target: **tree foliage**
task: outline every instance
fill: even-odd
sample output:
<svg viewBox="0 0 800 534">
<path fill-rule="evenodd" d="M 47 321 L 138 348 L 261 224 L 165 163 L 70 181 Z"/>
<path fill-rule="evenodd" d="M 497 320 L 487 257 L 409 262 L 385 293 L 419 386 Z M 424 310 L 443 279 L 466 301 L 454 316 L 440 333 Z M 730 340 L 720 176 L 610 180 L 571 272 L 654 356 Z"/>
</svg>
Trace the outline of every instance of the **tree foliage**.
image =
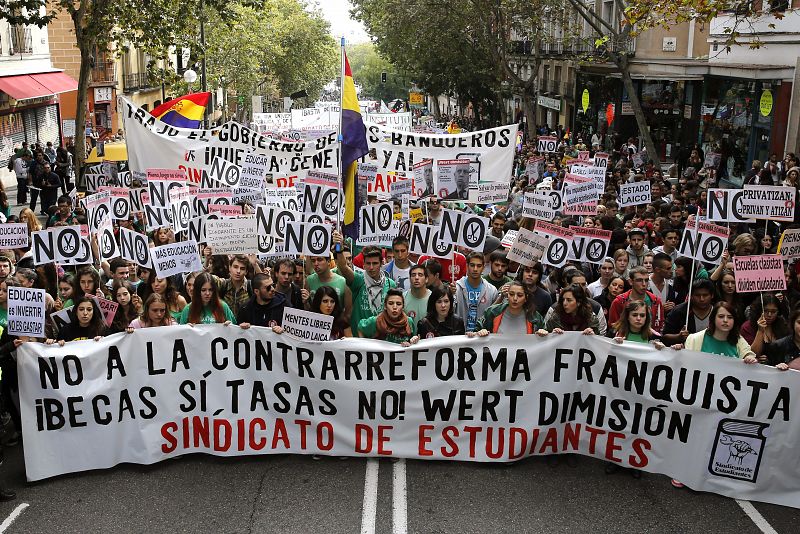
<svg viewBox="0 0 800 534">
<path fill-rule="evenodd" d="M 252 95 L 261 95 L 271 99 L 276 99 L 304 89 L 312 99 L 320 93 L 324 85 L 336 77 L 339 59 L 336 41 L 328 34 L 329 25 L 318 11 L 309 9 L 304 3 L 297 0 L 264 0 L 263 4 L 255 7 L 232 2 L 224 18 L 218 14 L 210 14 L 206 30 L 207 68 L 210 87 L 219 86 L 224 77 L 226 87 L 235 92 L 246 105 L 240 110 L 240 118 L 244 118 L 249 110 Z"/>
<path fill-rule="evenodd" d="M 355 44 L 348 47 L 347 54 L 354 80 L 361 88 L 360 99 L 372 99 L 388 101 L 398 98 L 406 100 L 410 87 L 411 77 L 399 69 L 392 63 L 381 55 L 374 44 L 369 42 Z M 386 84 L 381 81 L 382 73 L 386 73 Z"/>
</svg>

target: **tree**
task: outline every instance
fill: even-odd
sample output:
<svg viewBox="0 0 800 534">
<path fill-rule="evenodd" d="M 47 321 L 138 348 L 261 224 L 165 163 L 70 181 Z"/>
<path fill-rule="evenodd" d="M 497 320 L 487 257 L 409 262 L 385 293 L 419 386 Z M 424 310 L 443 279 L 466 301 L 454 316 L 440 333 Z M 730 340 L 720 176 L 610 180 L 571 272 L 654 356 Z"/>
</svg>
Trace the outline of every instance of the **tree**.
<svg viewBox="0 0 800 534">
<path fill-rule="evenodd" d="M 203 4 L 224 13 L 226 0 L 125 0 L 53 0 L 46 5 L 42 0 L 0 0 L 0 17 L 8 20 L 12 24 L 31 24 L 44 27 L 61 12 L 67 13 L 73 22 L 77 48 L 81 59 L 77 92 L 76 141 L 76 168 L 81 169 L 85 156 L 85 125 L 88 91 L 91 74 L 93 52 L 97 49 L 122 52 L 132 45 L 158 59 L 165 59 L 172 45 L 187 45 L 194 41 L 198 24 L 197 13 L 201 13 Z"/>
<path fill-rule="evenodd" d="M 347 54 L 355 82 L 362 87 L 361 96 L 378 100 L 388 101 L 398 98 L 405 100 L 408 96 L 410 77 L 399 69 L 392 63 L 380 54 L 373 43 L 359 43 L 348 47 Z M 381 81 L 382 73 L 386 73 L 386 84 Z"/>
<path fill-rule="evenodd" d="M 209 79 L 216 85 L 230 87 L 245 104 L 238 108 L 240 121 L 249 114 L 253 95 L 259 94 L 273 100 L 305 89 L 311 99 L 318 96 L 324 85 L 335 78 L 339 63 L 338 49 L 335 40 L 328 33 L 329 25 L 317 10 L 311 10 L 299 0 L 264 0 L 263 4 L 255 7 L 236 2 L 230 4 L 225 19 L 218 14 L 210 14 L 207 26 L 207 67 Z"/>
</svg>

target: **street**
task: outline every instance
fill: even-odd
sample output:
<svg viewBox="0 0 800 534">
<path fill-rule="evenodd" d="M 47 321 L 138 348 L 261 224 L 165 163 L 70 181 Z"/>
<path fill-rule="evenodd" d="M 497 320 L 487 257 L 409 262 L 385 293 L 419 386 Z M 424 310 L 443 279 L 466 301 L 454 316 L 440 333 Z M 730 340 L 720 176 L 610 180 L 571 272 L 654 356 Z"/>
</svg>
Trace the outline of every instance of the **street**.
<svg viewBox="0 0 800 534">
<path fill-rule="evenodd" d="M 575 469 L 563 462 L 552 468 L 544 458 L 532 458 L 512 465 L 324 458 L 316 461 L 309 457 L 284 455 L 225 459 L 196 454 L 150 466 L 126 465 L 111 469 L 63 476 L 31 484 L 26 483 L 20 446 L 7 449 L 2 481 L 17 491 L 18 500 L 0 504 L 1 532 L 25 533 L 118 532 L 202 532 L 361 533 L 596 532 L 640 533 L 651 532 L 756 533 L 796 533 L 800 510 L 756 503 L 754 520 L 744 512 L 750 505 L 716 495 L 673 489 L 665 476 L 645 474 L 639 481 L 624 473 L 605 475 L 602 462 L 581 456 Z M 6 518 L 24 503 L 28 505 L 11 524 Z"/>
</svg>

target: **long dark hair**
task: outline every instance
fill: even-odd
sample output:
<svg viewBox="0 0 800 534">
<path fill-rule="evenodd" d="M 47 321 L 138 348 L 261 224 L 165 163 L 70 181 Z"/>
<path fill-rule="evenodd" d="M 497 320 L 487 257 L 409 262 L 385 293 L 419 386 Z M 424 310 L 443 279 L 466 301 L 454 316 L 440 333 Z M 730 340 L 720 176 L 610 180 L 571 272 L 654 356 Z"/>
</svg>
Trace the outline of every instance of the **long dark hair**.
<svg viewBox="0 0 800 534">
<path fill-rule="evenodd" d="M 208 306 L 217 323 L 222 323 L 226 321 L 224 310 L 218 294 L 218 290 L 216 285 L 210 274 L 203 272 L 198 275 L 195 279 L 193 290 L 192 301 L 190 305 L 188 316 L 188 322 L 196 324 L 200 322 L 203 314 L 203 307 L 201 292 L 203 286 L 210 283 L 212 290 L 212 296 Z"/>
<path fill-rule="evenodd" d="M 338 294 L 334 288 L 329 286 L 320 286 L 315 292 L 310 305 L 310 311 L 317 313 L 322 313 L 321 308 L 322 299 L 326 296 L 331 297 L 334 301 L 334 308 L 331 315 L 334 318 L 331 332 L 333 337 L 342 337 L 345 329 L 349 326 L 343 317 L 344 310 L 340 300 Z"/>
<path fill-rule="evenodd" d="M 90 275 L 94 284 L 94 293 L 100 286 L 100 277 L 97 271 L 92 266 L 85 266 L 78 269 L 73 281 L 73 297 L 72 295 L 73 302 L 77 304 L 77 299 L 85 295 L 80 285 L 80 278 L 86 275 Z"/>
<path fill-rule="evenodd" d="M 563 298 L 566 293 L 571 293 L 576 301 L 576 316 L 587 325 L 590 324 L 593 312 L 584 288 L 578 284 L 572 284 L 561 290 L 556 306 L 555 311 L 561 315 L 566 315 L 563 306 Z"/>
<path fill-rule="evenodd" d="M 136 293 L 131 283 L 127 281 L 116 280 L 112 286 L 112 300 L 119 304 L 112 323 L 112 329 L 116 331 L 123 331 L 137 315 L 136 310 L 133 304 L 133 297 Z M 123 287 L 129 291 L 131 298 L 126 307 L 118 302 L 117 297 L 118 290 Z"/>
<path fill-rule="evenodd" d="M 88 296 L 81 296 L 74 300 L 74 305 L 69 313 L 72 324 L 79 328 L 79 323 L 77 315 L 77 311 L 80 304 L 87 302 L 91 303 L 93 310 L 92 317 L 88 326 L 87 337 L 91 338 L 104 335 L 106 330 L 106 326 L 102 313 L 94 299 Z"/>
<path fill-rule="evenodd" d="M 533 297 L 533 290 L 532 284 L 523 282 L 518 280 L 514 280 L 508 283 L 508 287 L 512 286 L 516 286 L 520 287 L 523 291 L 526 299 L 523 308 L 527 314 L 531 314 L 535 313 L 536 309 L 535 303 Z"/>
<path fill-rule="evenodd" d="M 757 328 L 757 323 L 763 313 L 763 308 L 769 305 L 775 306 L 778 311 L 777 316 L 771 327 L 776 338 L 784 337 L 792 333 L 792 328 L 786 319 L 790 316 L 788 307 L 784 304 L 772 294 L 768 293 L 764 293 L 761 299 L 757 299 L 750 305 L 748 319 L 753 328 Z"/>
<path fill-rule="evenodd" d="M 438 300 L 444 297 L 447 297 L 450 304 L 446 319 L 451 319 L 454 314 L 453 299 L 449 292 L 445 291 L 438 287 L 432 288 L 427 303 L 427 310 L 426 319 L 432 324 L 436 324 L 438 321 L 438 314 L 436 310 L 436 304 Z"/>
<path fill-rule="evenodd" d="M 629 314 L 639 308 L 644 308 L 646 315 L 645 322 L 641 329 L 640 335 L 646 340 L 652 335 L 651 322 L 652 320 L 650 308 L 641 300 L 629 300 L 626 304 L 623 312 L 617 322 L 612 325 L 615 331 L 617 336 L 626 337 L 630 332 L 630 327 Z"/>
<path fill-rule="evenodd" d="M 726 340 L 731 344 L 737 346 L 740 335 L 740 326 L 734 306 L 724 301 L 718 301 L 712 308 L 711 314 L 709 317 L 709 324 L 707 328 L 707 333 L 713 335 L 716 329 L 716 316 L 719 310 L 723 309 L 729 312 L 733 316 L 734 320 L 733 327 L 729 333 Z"/>
</svg>

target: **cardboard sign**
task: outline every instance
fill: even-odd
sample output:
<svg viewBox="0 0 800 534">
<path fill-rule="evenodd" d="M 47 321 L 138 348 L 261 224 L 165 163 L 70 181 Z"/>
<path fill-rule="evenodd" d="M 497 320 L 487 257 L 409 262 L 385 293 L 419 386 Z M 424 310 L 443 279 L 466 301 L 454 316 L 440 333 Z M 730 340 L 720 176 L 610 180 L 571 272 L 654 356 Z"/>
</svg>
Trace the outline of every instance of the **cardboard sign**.
<svg viewBox="0 0 800 534">
<path fill-rule="evenodd" d="M 62 260 L 62 265 L 78 265 L 93 264 L 93 258 L 91 244 L 91 235 L 88 225 L 80 225 L 80 251 L 78 255 L 72 258 Z"/>
<path fill-rule="evenodd" d="M 287 222 L 286 227 L 284 245 L 284 249 L 287 254 L 300 254 L 308 256 L 319 256 L 330 257 L 330 251 L 332 242 L 330 226 L 322 223 L 304 222 Z"/>
<path fill-rule="evenodd" d="M 589 181 L 589 182 L 566 185 L 565 186 L 562 194 L 564 203 L 571 206 L 589 203 L 590 202 L 596 202 L 598 197 L 596 186 L 594 182 Z"/>
<path fill-rule="evenodd" d="M 468 200 L 469 196 L 470 180 L 470 160 L 466 159 L 454 159 L 452 160 L 437 160 L 436 164 L 437 168 L 437 190 L 439 198 L 443 199 L 460 200 Z"/>
<path fill-rule="evenodd" d="M 796 190 L 792 187 L 745 185 L 741 195 L 741 208 L 742 216 L 754 219 L 764 219 L 790 222 L 794 220 Z"/>
<path fill-rule="evenodd" d="M 254 215 L 211 220 L 206 220 L 206 242 L 212 248 L 215 255 L 222 254 L 255 254 L 258 249 L 258 244 L 256 218 Z"/>
<path fill-rule="evenodd" d="M 5 223 L 0 225 L 0 249 L 5 250 L 20 248 L 25 248 L 29 246 L 29 240 L 28 227 L 26 223 Z"/>
<path fill-rule="evenodd" d="M 469 202 L 481 204 L 507 203 L 511 187 L 509 183 L 490 182 L 478 184 L 476 188 L 469 189 Z"/>
<path fill-rule="evenodd" d="M 729 228 L 702 221 L 695 221 L 695 227 L 687 223 L 681 242 L 678 249 L 678 254 L 688 257 L 707 263 L 715 264 L 719 264 L 723 254 L 727 247 L 727 241 L 729 233 Z"/>
<path fill-rule="evenodd" d="M 569 228 L 574 231 L 573 239 L 568 258 L 572 260 L 597 264 L 601 264 L 607 256 L 612 232 L 607 230 L 573 226 Z"/>
<path fill-rule="evenodd" d="M 264 191 L 264 205 L 280 207 L 281 208 L 297 212 L 301 211 L 302 204 L 298 197 L 297 189 L 292 188 L 266 188 Z"/>
<path fill-rule="evenodd" d="M 393 219 L 393 204 L 389 202 L 364 206 L 360 208 L 358 245 L 364 246 L 368 245 L 385 246 L 392 246 L 392 240 L 397 236 L 398 229 L 396 224 L 400 222 Z"/>
<path fill-rule="evenodd" d="M 718 189 L 712 188 L 708 190 L 706 216 L 709 221 L 740 223 L 738 222 L 754 223 L 755 219 L 749 218 L 744 215 L 742 203 L 743 190 L 729 189 Z"/>
<path fill-rule="evenodd" d="M 523 229 L 519 229 L 516 238 L 507 254 L 507 259 L 512 262 L 525 266 L 530 267 L 539 262 L 548 249 L 549 241 L 549 236 Z"/>
<path fill-rule="evenodd" d="M 225 217 L 234 217 L 242 215 L 242 207 L 238 205 L 214 204 L 208 204 L 208 210 L 210 214 L 216 214 Z"/>
<path fill-rule="evenodd" d="M 143 267 L 151 268 L 151 261 L 149 243 L 147 236 L 125 228 L 119 228 L 119 244 L 120 256 L 126 260 L 134 262 Z"/>
<path fill-rule="evenodd" d="M 103 319 L 107 327 L 111 326 L 114 318 L 119 307 L 119 304 L 113 301 L 101 297 L 93 296 L 92 298 L 95 302 L 103 315 Z"/>
<path fill-rule="evenodd" d="M 127 220 L 131 214 L 131 191 L 126 188 L 120 188 L 114 187 L 109 190 L 110 194 L 111 214 L 111 218 L 115 220 Z"/>
<path fill-rule="evenodd" d="M 208 178 L 213 181 L 221 184 L 224 186 L 232 188 L 239 185 L 243 168 L 235 164 L 228 161 L 221 157 L 215 157 L 211 162 L 209 169 Z"/>
<path fill-rule="evenodd" d="M 41 338 L 45 337 L 45 290 L 25 287 L 9 286 L 7 290 L 7 324 L 6 329 L 11 336 L 28 336 Z"/>
<path fill-rule="evenodd" d="M 560 191 L 546 190 L 539 190 L 529 193 L 524 193 L 523 202 L 522 215 L 533 219 L 551 221 L 562 206 L 562 197 Z"/>
<path fill-rule="evenodd" d="M 442 227 L 424 224 L 416 223 L 411 226 L 411 234 L 409 250 L 413 254 L 434 256 L 441 258 L 450 258 L 453 252 L 453 245 L 442 241 L 439 235 Z"/>
<path fill-rule="evenodd" d="M 303 183 L 302 198 L 303 213 L 307 215 L 307 221 L 321 223 L 327 221 L 335 221 L 339 210 L 340 191 L 336 188 L 308 183 Z"/>
<path fill-rule="evenodd" d="M 786 260 L 798 257 L 800 257 L 800 229 L 791 229 L 784 231 L 778 244 L 778 252 Z"/>
<path fill-rule="evenodd" d="M 120 256 L 120 251 L 114 232 L 112 220 L 108 219 L 102 223 L 100 230 L 97 234 L 98 246 L 98 250 L 102 261 L 109 261 L 114 258 Z"/>
<path fill-rule="evenodd" d="M 174 188 L 183 186 L 186 179 L 185 173 L 179 170 L 163 169 L 147 169 L 147 177 L 150 205 L 155 208 L 169 208 L 169 190 Z"/>
<path fill-rule="evenodd" d="M 218 205 L 229 206 L 233 204 L 233 192 L 230 188 L 223 187 L 219 188 L 199 188 L 194 191 L 194 197 L 192 201 L 192 207 L 196 216 L 205 215 L 209 213 L 209 207 L 213 205 Z"/>
<path fill-rule="evenodd" d="M 413 167 L 413 176 L 416 184 L 423 189 L 420 195 L 422 197 L 432 196 L 436 194 L 434 181 L 433 160 L 429 159 L 425 159 L 425 160 L 415 163 Z"/>
<path fill-rule="evenodd" d="M 260 190 L 263 188 L 265 179 L 270 167 L 270 156 L 252 153 L 246 153 L 241 166 L 241 172 L 237 186 Z"/>
<path fill-rule="evenodd" d="M 556 152 L 557 148 L 558 140 L 556 137 L 544 136 L 539 136 L 537 139 L 537 152 L 542 153 L 552 153 Z"/>
<path fill-rule="evenodd" d="M 518 230 L 508 230 L 503 237 L 501 241 L 501 246 L 505 248 L 511 248 L 518 234 Z"/>
<path fill-rule="evenodd" d="M 439 239 L 445 244 L 453 244 L 473 250 L 481 252 L 484 246 L 485 240 L 488 234 L 489 222 L 488 218 L 475 215 L 470 215 L 464 212 L 454 210 L 444 209 L 441 220 L 440 226 Z"/>
<path fill-rule="evenodd" d="M 285 307 L 281 325 L 285 332 L 295 337 L 308 341 L 329 341 L 333 322 L 333 316 L 288 307 Z"/>
<path fill-rule="evenodd" d="M 186 231 L 189 225 L 189 222 L 195 215 L 192 209 L 192 197 L 193 199 L 192 188 L 185 187 L 174 188 L 169 191 L 170 205 L 172 216 L 172 227 L 175 233 Z"/>
<path fill-rule="evenodd" d="M 625 183 L 620 185 L 620 190 L 618 200 L 619 207 L 636 206 L 636 205 L 649 204 L 651 201 L 651 185 L 649 181 Z"/>
<path fill-rule="evenodd" d="M 594 166 L 599 167 L 606 168 L 607 170 L 609 157 L 607 153 L 597 152 L 594 157 Z"/>
<path fill-rule="evenodd" d="M 90 230 L 92 232 L 97 232 L 104 220 L 111 217 L 111 191 L 106 189 L 85 198 L 85 204 L 87 212 Z"/>
<path fill-rule="evenodd" d="M 562 199 L 563 203 L 562 208 L 562 212 L 566 215 L 595 215 L 597 210 L 597 201 L 580 204 L 576 204 L 572 205 L 563 200 L 563 191 L 562 193 Z M 564 188 L 575 184 L 592 182 L 591 178 L 579 176 L 571 173 L 566 173 L 564 180 Z"/>
<path fill-rule="evenodd" d="M 539 234 L 548 236 L 549 239 L 547 248 L 541 259 L 543 264 L 559 267 L 563 266 L 567 261 L 574 236 L 574 231 L 570 229 L 564 228 L 538 219 L 534 231 Z"/>
<path fill-rule="evenodd" d="M 166 278 L 181 273 L 187 273 L 201 271 L 203 267 L 197 243 L 193 241 L 179 241 L 181 242 L 172 243 L 155 247 L 151 250 L 151 256 L 156 273 L 159 278 Z"/>
<path fill-rule="evenodd" d="M 79 258 L 81 254 L 81 227 L 77 225 L 73 226 L 57 227 L 46 230 L 32 232 L 31 237 L 31 246 L 33 251 L 34 263 L 36 265 L 53 262 L 62 262 Z"/>
<path fill-rule="evenodd" d="M 786 287 L 783 259 L 780 255 L 762 255 L 758 256 L 734 256 L 733 261 L 737 292 L 785 291 Z"/>
<path fill-rule="evenodd" d="M 402 198 L 402 194 L 403 195 L 413 196 L 412 179 L 402 179 L 392 182 L 390 185 L 390 198 L 393 200 L 398 200 Z"/>
</svg>

